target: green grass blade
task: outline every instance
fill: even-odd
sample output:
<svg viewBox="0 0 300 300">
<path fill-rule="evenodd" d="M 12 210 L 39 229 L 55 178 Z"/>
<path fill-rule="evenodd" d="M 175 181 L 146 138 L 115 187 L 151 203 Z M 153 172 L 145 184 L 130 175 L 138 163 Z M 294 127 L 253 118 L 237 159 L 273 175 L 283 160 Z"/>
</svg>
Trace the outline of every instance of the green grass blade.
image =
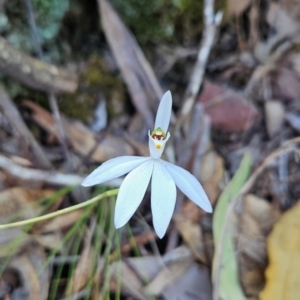
<svg viewBox="0 0 300 300">
<path fill-rule="evenodd" d="M 229 215 L 232 209 L 230 205 L 232 200 L 236 197 L 249 176 L 252 160 L 250 155 L 246 154 L 242 160 L 240 166 L 235 175 L 220 197 L 214 212 L 213 221 L 213 228 L 215 251 L 213 262 L 213 278 L 215 294 L 213 299 L 232 300 L 245 300 L 246 298 L 239 281 L 238 266 L 236 256 L 236 252 L 233 239 L 233 233 L 230 224 L 225 224 L 230 221 Z"/>
</svg>

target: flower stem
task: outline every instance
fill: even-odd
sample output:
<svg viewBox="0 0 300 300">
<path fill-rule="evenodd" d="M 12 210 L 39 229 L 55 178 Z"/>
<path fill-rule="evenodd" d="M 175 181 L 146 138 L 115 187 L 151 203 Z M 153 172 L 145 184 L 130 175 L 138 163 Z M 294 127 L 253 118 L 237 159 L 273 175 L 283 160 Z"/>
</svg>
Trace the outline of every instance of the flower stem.
<svg viewBox="0 0 300 300">
<path fill-rule="evenodd" d="M 119 189 L 115 189 L 113 190 L 107 191 L 93 198 L 79 204 L 51 213 L 41 216 L 33 218 L 26 220 L 0 225 L 0 230 L 10 228 L 27 225 L 30 224 L 42 221 L 61 215 L 68 213 L 87 206 L 90 205 L 107 197 L 114 196 L 118 194 Z"/>
</svg>

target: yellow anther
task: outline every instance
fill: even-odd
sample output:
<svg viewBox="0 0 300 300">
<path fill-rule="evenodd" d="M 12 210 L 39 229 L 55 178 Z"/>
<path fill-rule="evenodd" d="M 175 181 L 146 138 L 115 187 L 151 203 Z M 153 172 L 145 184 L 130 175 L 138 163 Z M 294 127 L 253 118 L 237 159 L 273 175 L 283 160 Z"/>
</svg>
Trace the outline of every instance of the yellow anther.
<svg viewBox="0 0 300 300">
<path fill-rule="evenodd" d="M 156 149 L 161 149 L 161 145 L 159 144 L 157 144 L 156 147 Z"/>
</svg>

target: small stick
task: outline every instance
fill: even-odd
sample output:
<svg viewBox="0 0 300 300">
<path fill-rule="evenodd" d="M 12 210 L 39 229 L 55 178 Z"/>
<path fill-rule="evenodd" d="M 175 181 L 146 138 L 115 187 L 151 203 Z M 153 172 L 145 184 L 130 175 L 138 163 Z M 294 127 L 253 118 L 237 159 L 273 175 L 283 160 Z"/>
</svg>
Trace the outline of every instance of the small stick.
<svg viewBox="0 0 300 300">
<path fill-rule="evenodd" d="M 204 21 L 205 25 L 204 30 L 203 37 L 195 66 L 187 88 L 185 92 L 183 103 L 178 119 L 177 127 L 180 127 L 191 111 L 194 103 L 201 87 L 205 71 L 205 69 L 210 52 L 213 45 L 218 26 L 221 22 L 223 14 L 222 12 L 218 12 L 215 16 L 214 11 L 214 0 L 204 0 Z"/>
<path fill-rule="evenodd" d="M 0 84 L 0 109 L 10 122 L 13 128 L 16 130 L 18 139 L 22 139 L 22 150 L 23 154 L 27 156 L 37 167 L 44 169 L 51 169 L 51 163 L 45 154 L 43 150 L 34 137 L 24 121 L 23 121 L 22 117 L 3 87 Z"/>
<path fill-rule="evenodd" d="M 204 3 L 204 31 L 200 49 L 198 53 L 197 60 L 193 72 L 186 90 L 182 106 L 176 123 L 174 135 L 176 141 L 182 140 L 181 136 L 180 131 L 184 124 L 190 114 L 203 80 L 206 65 L 209 55 L 211 49 L 213 45 L 214 40 L 218 25 L 219 25 L 222 19 L 223 14 L 219 11 L 215 16 L 214 11 L 214 0 L 205 0 Z M 167 247 L 168 250 L 173 250 L 175 243 L 178 239 L 178 233 L 175 227 L 171 230 L 170 236 L 172 237 L 169 241 Z M 180 210 L 182 205 L 182 201 L 178 202 L 177 209 Z M 178 149 L 178 152 L 183 149 Z M 190 157 L 190 154 L 186 155 Z"/>
<path fill-rule="evenodd" d="M 19 179 L 24 180 L 44 183 L 62 186 L 66 186 L 77 185 L 81 184 L 85 177 L 80 176 L 72 174 L 65 174 L 57 172 L 51 171 L 52 172 L 36 169 L 26 168 L 19 165 L 12 161 L 8 158 L 0 154 L 0 168 L 4 170 L 12 176 Z M 116 179 L 105 183 L 105 186 L 119 187 L 122 179 Z"/>
<path fill-rule="evenodd" d="M 47 94 L 52 113 L 56 122 L 60 139 L 67 162 L 67 171 L 72 171 L 73 169 L 68 149 L 67 142 L 65 134 L 61 120 L 60 115 L 59 109 L 55 92 L 51 91 Z M 28 18 L 30 26 L 32 33 L 32 38 L 35 49 L 38 56 L 40 60 L 44 60 L 44 55 L 41 46 L 40 39 L 33 11 L 32 6 L 31 0 L 24 0 L 28 14 Z"/>
</svg>

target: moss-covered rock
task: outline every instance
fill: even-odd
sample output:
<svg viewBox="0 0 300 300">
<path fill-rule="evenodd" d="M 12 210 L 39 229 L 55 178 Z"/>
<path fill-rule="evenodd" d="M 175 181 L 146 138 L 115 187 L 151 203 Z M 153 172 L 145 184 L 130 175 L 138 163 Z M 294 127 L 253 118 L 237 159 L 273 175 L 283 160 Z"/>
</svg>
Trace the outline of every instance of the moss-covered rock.
<svg viewBox="0 0 300 300">
<path fill-rule="evenodd" d="M 78 91 L 73 95 L 64 95 L 59 103 L 61 111 L 69 116 L 88 122 L 90 117 L 93 117 L 93 111 L 98 103 L 100 95 L 104 96 L 107 101 L 107 108 L 109 116 L 117 116 L 122 114 L 126 111 L 125 98 L 126 90 L 123 81 L 109 72 L 106 67 L 104 61 L 97 55 L 92 55 L 89 60 L 84 70 L 80 76 L 80 83 Z"/>
<path fill-rule="evenodd" d="M 192 38 L 201 33 L 202 28 L 203 6 L 203 1 L 187 0 L 154 0 L 150 1 L 142 0 L 129 0 L 125 1 L 121 0 L 111 0 L 112 3 L 121 16 L 125 23 L 130 26 L 140 43 L 146 43 L 150 41 L 159 42 L 178 42 L 182 44 L 188 43 Z M 226 6 L 226 0 L 218 0 L 216 5 L 218 9 L 224 9 Z"/>
<path fill-rule="evenodd" d="M 14 0 L 5 1 L 5 4 L 0 12 L 0 33 L 4 35 L 11 44 L 27 52 L 35 52 L 34 46 L 32 42 L 32 32 L 29 24 L 28 15 L 24 1 Z M 32 8 L 37 26 L 38 30 L 38 34 L 41 46 L 47 49 L 47 46 L 56 36 L 60 30 L 61 22 L 66 12 L 69 8 L 69 0 L 31 0 L 32 4 Z M 51 47 L 51 51 L 45 51 L 46 57 L 49 61 L 53 58 L 57 58 L 57 53 L 53 44 Z"/>
</svg>

